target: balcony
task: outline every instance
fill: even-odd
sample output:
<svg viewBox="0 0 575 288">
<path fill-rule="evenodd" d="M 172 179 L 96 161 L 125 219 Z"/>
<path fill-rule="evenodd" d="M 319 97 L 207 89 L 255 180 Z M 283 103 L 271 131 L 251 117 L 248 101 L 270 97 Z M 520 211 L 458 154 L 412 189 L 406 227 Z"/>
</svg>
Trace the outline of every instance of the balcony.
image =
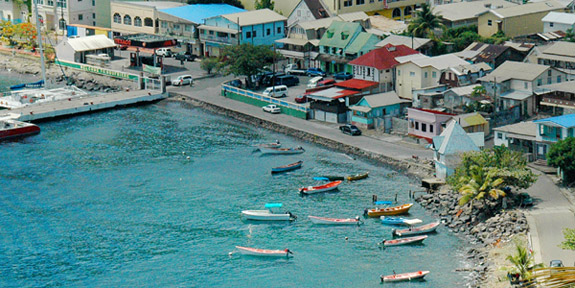
<svg viewBox="0 0 575 288">
<path fill-rule="evenodd" d="M 542 105 L 558 107 L 567 108 L 575 108 L 575 101 L 573 100 L 565 100 L 564 98 L 555 96 L 543 96 L 543 97 L 540 103 Z"/>
<path fill-rule="evenodd" d="M 200 40 L 203 42 L 209 41 L 210 42 L 216 42 L 218 43 L 231 45 L 232 44 L 238 44 L 238 42 L 237 38 L 225 37 L 218 36 L 214 35 L 210 35 L 202 34 L 200 36 Z"/>
</svg>

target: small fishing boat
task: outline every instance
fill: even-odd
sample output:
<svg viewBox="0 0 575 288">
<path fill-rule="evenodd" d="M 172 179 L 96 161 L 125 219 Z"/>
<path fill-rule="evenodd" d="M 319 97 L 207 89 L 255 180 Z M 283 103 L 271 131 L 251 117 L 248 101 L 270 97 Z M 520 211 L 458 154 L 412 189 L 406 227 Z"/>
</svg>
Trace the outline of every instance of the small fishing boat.
<svg viewBox="0 0 575 288">
<path fill-rule="evenodd" d="M 303 161 L 300 160 L 300 161 L 290 164 L 282 166 L 272 168 L 271 174 L 278 173 L 285 172 L 298 169 L 302 167 Z"/>
<path fill-rule="evenodd" d="M 353 181 L 363 179 L 368 177 L 369 172 L 364 172 L 366 173 L 360 173 L 353 175 L 348 176 L 347 179 L 349 181 Z"/>
<path fill-rule="evenodd" d="M 364 215 L 371 217 L 390 216 L 403 214 L 408 213 L 409 209 L 414 205 L 411 203 L 407 204 L 404 204 L 399 206 L 382 208 L 367 209 L 364 211 Z"/>
<path fill-rule="evenodd" d="M 421 279 L 431 272 L 429 271 L 416 271 L 418 272 L 413 272 L 398 274 L 389 275 L 385 276 L 380 276 L 381 282 L 381 283 L 386 282 L 392 282 L 409 281 L 414 280 Z"/>
<path fill-rule="evenodd" d="M 271 210 L 274 208 L 279 208 L 284 205 L 281 203 L 269 203 L 264 206 L 269 210 L 245 210 L 240 213 L 245 216 L 247 220 L 270 221 L 289 221 L 297 219 L 297 217 L 288 211 L 284 213 L 277 213 Z"/>
<path fill-rule="evenodd" d="M 279 140 L 276 140 L 276 142 L 268 143 L 262 143 L 255 145 L 255 147 L 262 148 L 280 148 L 282 144 L 281 144 Z"/>
<path fill-rule="evenodd" d="M 418 236 L 405 238 L 401 238 L 392 240 L 386 240 L 384 239 L 381 243 L 384 247 L 395 246 L 410 244 L 420 243 L 428 237 L 427 235 L 421 235 L 423 236 Z"/>
<path fill-rule="evenodd" d="M 244 255 L 258 256 L 269 257 L 288 257 L 292 254 L 293 254 L 289 249 L 279 250 L 275 250 L 261 249 L 248 247 L 236 246 L 236 250 L 237 248 L 239 252 L 240 253 Z"/>
<path fill-rule="evenodd" d="M 283 148 L 265 147 L 260 147 L 259 150 L 260 150 L 262 154 L 300 154 L 305 152 L 305 151 L 302 147 L 290 148 Z"/>
<path fill-rule="evenodd" d="M 343 182 L 340 180 L 338 180 L 321 185 L 317 186 L 313 186 L 303 187 L 299 189 L 299 192 L 303 194 L 313 194 L 317 193 L 330 191 L 335 189 Z"/>
<path fill-rule="evenodd" d="M 330 181 L 345 180 L 345 177 L 341 176 L 331 176 L 327 175 L 327 176 L 314 177 L 314 179 L 319 180 Z"/>
<path fill-rule="evenodd" d="M 392 231 L 393 235 L 400 236 L 410 236 L 424 234 L 434 232 L 440 224 L 440 220 L 435 222 L 415 227 L 411 227 L 407 229 L 403 229 L 399 230 L 393 229 Z"/>
<path fill-rule="evenodd" d="M 357 225 L 361 224 L 361 221 L 358 215 L 356 218 L 347 218 L 343 219 L 339 218 L 332 218 L 313 216 L 312 217 L 311 215 L 307 217 L 315 224 L 332 225 Z"/>
<path fill-rule="evenodd" d="M 380 218 L 383 224 L 392 225 L 414 225 L 420 223 L 422 223 L 422 220 L 418 219 L 410 219 L 402 217 L 382 216 Z"/>
</svg>

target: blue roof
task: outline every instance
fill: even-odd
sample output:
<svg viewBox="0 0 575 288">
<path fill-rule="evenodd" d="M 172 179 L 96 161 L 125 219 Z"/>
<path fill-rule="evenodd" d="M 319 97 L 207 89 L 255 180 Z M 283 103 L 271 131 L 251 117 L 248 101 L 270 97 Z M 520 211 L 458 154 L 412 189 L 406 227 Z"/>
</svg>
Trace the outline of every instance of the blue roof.
<svg viewBox="0 0 575 288">
<path fill-rule="evenodd" d="M 562 127 L 566 128 L 575 127 L 575 114 L 569 114 L 565 115 L 559 116 L 549 118 L 541 119 L 533 121 L 534 123 L 538 123 L 551 122 Z"/>
<path fill-rule="evenodd" d="M 217 16 L 234 13 L 245 12 L 246 10 L 230 5 L 226 4 L 195 4 L 186 6 L 163 9 L 159 10 L 160 11 L 171 15 L 177 17 L 199 24 L 204 24 L 204 19 Z"/>
</svg>

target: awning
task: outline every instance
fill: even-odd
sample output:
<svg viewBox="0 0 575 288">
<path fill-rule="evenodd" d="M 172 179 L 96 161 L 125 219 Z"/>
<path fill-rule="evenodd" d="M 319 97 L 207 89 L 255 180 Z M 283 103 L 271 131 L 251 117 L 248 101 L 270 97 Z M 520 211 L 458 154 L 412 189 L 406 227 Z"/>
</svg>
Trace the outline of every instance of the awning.
<svg viewBox="0 0 575 288">
<path fill-rule="evenodd" d="M 305 39 L 293 38 L 281 38 L 283 39 L 276 40 L 276 42 L 281 43 L 294 45 L 301 46 L 305 46 L 309 41 Z"/>
<path fill-rule="evenodd" d="M 94 36 L 90 36 L 68 39 L 68 44 L 77 52 L 90 51 L 109 48 L 115 48 L 116 46 L 113 40 L 109 39 L 106 35 L 95 35 Z"/>
<path fill-rule="evenodd" d="M 239 31 L 235 29 L 231 29 L 223 27 L 213 26 L 205 25 L 202 25 L 198 26 L 198 29 L 212 31 L 222 32 L 226 33 L 235 34 L 239 33 Z"/>
<path fill-rule="evenodd" d="M 348 108 L 351 110 L 358 111 L 360 112 L 367 113 L 369 113 L 372 109 L 372 108 L 365 106 L 352 106 Z"/>
</svg>

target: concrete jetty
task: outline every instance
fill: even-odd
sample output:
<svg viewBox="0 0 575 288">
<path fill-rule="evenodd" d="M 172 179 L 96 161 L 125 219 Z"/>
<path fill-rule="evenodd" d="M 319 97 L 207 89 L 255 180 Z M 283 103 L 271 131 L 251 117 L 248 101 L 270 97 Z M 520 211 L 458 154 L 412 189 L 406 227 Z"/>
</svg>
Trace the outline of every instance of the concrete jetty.
<svg viewBox="0 0 575 288">
<path fill-rule="evenodd" d="M 21 121 L 35 121 L 52 118 L 68 116 L 113 108 L 119 106 L 125 106 L 148 102 L 158 101 L 169 97 L 169 93 L 161 93 L 160 91 L 142 90 L 132 90 L 113 93 L 72 98 L 62 100 L 40 103 L 16 109 L 5 110 L 0 113 L 9 114 L 13 116 L 9 118 Z"/>
</svg>

